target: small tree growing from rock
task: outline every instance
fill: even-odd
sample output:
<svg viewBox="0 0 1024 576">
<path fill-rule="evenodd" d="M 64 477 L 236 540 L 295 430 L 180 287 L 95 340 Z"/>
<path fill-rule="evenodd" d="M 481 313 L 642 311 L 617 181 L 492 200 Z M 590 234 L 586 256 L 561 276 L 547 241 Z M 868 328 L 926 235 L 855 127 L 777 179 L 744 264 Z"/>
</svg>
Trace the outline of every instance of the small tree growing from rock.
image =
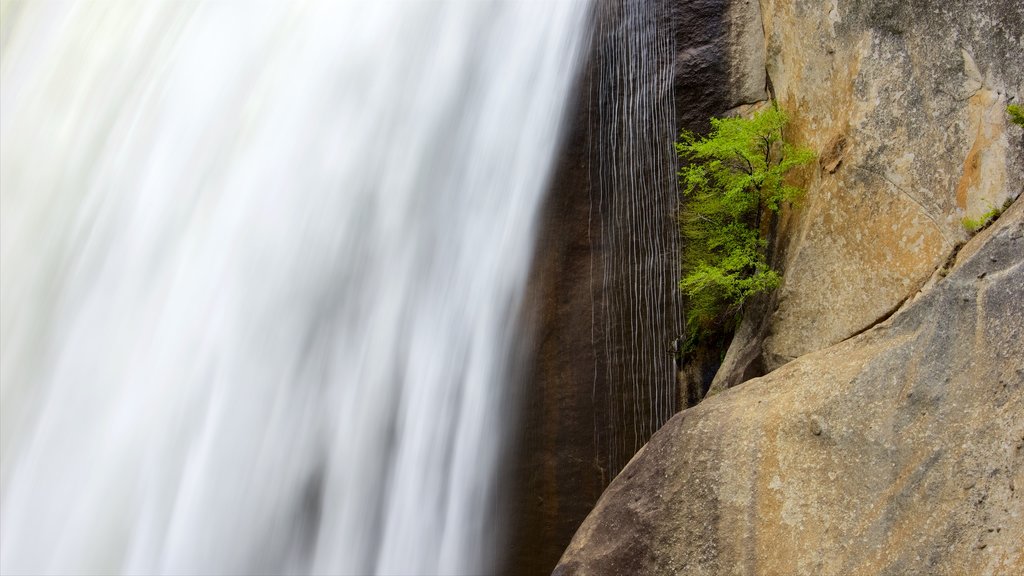
<svg viewBox="0 0 1024 576">
<path fill-rule="evenodd" d="M 803 190 L 785 182 L 785 175 L 793 168 L 811 162 L 816 156 L 811 150 L 792 145 L 782 138 L 787 117 L 776 103 L 750 118 L 712 118 L 710 135 L 703 138 L 684 130 L 676 144 L 677 153 L 687 162 L 679 174 L 684 196 L 680 217 L 683 240 L 683 278 L 678 282 L 687 302 L 687 349 L 692 349 L 702 333 L 736 322 L 745 301 L 752 296 L 775 289 L 780 281 L 780 274 L 768 264 L 766 254 L 767 240 L 762 228 L 762 218 L 767 212 L 777 213 L 784 204 L 801 197 Z"/>
</svg>

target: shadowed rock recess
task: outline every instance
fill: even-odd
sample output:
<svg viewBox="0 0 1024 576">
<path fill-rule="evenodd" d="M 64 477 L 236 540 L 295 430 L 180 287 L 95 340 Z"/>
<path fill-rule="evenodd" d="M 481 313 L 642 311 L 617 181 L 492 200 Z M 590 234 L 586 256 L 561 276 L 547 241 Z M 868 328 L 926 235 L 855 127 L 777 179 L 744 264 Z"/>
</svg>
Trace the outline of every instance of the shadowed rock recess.
<svg viewBox="0 0 1024 576">
<path fill-rule="evenodd" d="M 971 240 L 950 272 L 889 320 L 850 340 L 805 356 L 764 377 L 725 392 L 673 417 L 612 483 L 574 538 L 554 573 L 560 576 L 618 574 L 1024 574 L 1024 353 L 1024 203 L 1018 202 L 990 229 Z"/>
</svg>

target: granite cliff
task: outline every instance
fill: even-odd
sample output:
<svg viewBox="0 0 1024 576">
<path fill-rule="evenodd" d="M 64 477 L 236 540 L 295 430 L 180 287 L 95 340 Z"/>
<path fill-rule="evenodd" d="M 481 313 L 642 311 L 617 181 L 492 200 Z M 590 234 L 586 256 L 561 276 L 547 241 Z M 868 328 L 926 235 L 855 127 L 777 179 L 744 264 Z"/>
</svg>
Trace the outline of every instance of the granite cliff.
<svg viewBox="0 0 1024 576">
<path fill-rule="evenodd" d="M 1024 137 L 1005 115 L 1005 105 L 1024 99 L 1024 4 L 1003 0 L 904 3 L 885 0 L 733 0 L 721 5 L 727 93 L 736 114 L 758 105 L 758 69 L 763 61 L 765 93 L 778 100 L 794 119 L 786 136 L 818 150 L 820 163 L 796 175 L 808 195 L 775 223 L 772 258 L 786 272 L 782 287 L 749 309 L 715 377 L 709 398 L 672 418 L 613 480 L 564 553 L 556 574 L 680 573 L 685 574 L 1007 574 L 1024 572 L 1024 507 L 1020 494 L 1024 478 L 1024 209 L 1018 201 L 989 229 L 971 239 L 961 221 L 1014 201 L 1024 189 Z M 685 76 L 687 53 L 681 53 L 677 74 Z"/>
<path fill-rule="evenodd" d="M 758 313 L 748 314 L 714 382 L 715 391 L 778 368 L 794 358 L 842 341 L 885 318 L 920 287 L 966 237 L 961 218 L 977 216 L 1019 195 L 1024 185 L 1024 150 L 1019 129 L 1008 122 L 1005 106 L 1024 97 L 1024 4 L 1003 0 L 904 3 L 878 0 L 818 2 L 763 0 L 759 11 L 763 16 L 767 75 L 773 94 L 793 118 L 788 137 L 819 151 L 819 166 L 800 175 L 808 193 L 802 205 L 780 222 L 775 259 L 785 271 L 785 282 Z"/>
</svg>

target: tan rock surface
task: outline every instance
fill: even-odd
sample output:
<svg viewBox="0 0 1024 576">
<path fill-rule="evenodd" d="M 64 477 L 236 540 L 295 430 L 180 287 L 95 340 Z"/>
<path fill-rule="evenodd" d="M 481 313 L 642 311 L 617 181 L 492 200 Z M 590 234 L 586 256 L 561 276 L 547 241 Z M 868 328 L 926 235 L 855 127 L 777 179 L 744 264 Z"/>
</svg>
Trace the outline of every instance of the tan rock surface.
<svg viewBox="0 0 1024 576">
<path fill-rule="evenodd" d="M 972 239 L 951 271 L 890 319 L 853 339 L 805 356 L 764 377 L 723 392 L 676 416 L 650 440 L 607 490 L 576 535 L 554 573 L 560 575 L 607 574 L 844 574 L 1024 574 L 1024 241 L 1024 203 L 1018 202 L 991 228 Z"/>
<path fill-rule="evenodd" d="M 846 339 L 885 317 L 916 291 L 965 236 L 961 218 L 977 216 L 1019 194 L 1024 186 L 1024 158 L 1021 130 L 1009 123 L 1004 107 L 1024 98 L 1024 3 L 1001 0 L 908 3 L 885 0 L 762 0 L 768 74 L 778 100 L 794 119 L 788 136 L 819 151 L 819 165 L 797 176 L 808 192 L 804 203 L 784 219 L 778 257 L 786 275 L 766 318 L 747 319 L 762 326 L 747 326 L 716 381 L 716 390 L 738 383 L 752 361 L 772 370 L 795 358 Z M 752 337 L 762 357 L 751 358 Z"/>
</svg>

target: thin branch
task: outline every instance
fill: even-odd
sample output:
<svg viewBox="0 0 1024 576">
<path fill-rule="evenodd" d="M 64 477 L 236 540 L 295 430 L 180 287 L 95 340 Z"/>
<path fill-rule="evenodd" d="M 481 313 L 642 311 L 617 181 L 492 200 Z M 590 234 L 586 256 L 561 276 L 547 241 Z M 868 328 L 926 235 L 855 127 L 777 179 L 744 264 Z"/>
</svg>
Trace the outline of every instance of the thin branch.
<svg viewBox="0 0 1024 576">
<path fill-rule="evenodd" d="M 742 160 L 746 163 L 748 167 L 747 174 L 752 176 L 754 173 L 754 169 L 750 160 L 743 155 L 737 150 L 733 152 Z"/>
</svg>

